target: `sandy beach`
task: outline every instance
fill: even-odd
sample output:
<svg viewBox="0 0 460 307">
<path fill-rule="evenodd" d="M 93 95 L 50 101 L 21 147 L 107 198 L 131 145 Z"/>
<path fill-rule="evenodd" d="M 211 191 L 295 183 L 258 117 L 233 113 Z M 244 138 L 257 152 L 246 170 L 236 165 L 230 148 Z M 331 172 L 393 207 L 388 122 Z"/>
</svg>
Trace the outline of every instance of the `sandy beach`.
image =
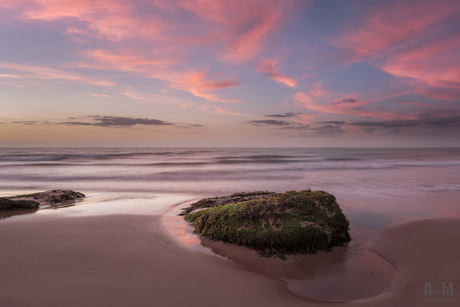
<svg viewBox="0 0 460 307">
<path fill-rule="evenodd" d="M 449 302 L 454 306 L 460 299 L 458 292 L 460 268 L 457 264 L 460 256 L 460 220 L 452 218 L 426 219 L 405 223 L 375 231 L 366 246 L 365 239 L 348 247 L 334 248 L 332 252 L 315 255 L 288 257 L 288 261 L 260 258 L 254 252 L 242 247 L 203 240 L 203 245 L 227 258 L 201 252 L 189 244 L 185 244 L 168 230 L 168 221 L 163 214 L 140 215 L 132 214 L 91 215 L 79 216 L 56 214 L 32 214 L 0 220 L 0 273 L 0 306 L 321 306 L 336 305 L 338 300 L 342 306 L 444 306 Z M 443 282 L 453 282 L 453 295 L 436 295 L 435 290 L 440 289 Z M 427 281 L 431 284 L 434 295 L 424 295 Z"/>
</svg>

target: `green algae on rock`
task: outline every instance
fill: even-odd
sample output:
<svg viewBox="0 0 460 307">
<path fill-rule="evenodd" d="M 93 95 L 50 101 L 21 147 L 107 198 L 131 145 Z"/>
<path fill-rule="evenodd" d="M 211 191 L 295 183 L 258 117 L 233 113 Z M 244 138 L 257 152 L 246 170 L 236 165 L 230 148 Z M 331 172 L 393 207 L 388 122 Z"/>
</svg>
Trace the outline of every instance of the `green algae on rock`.
<svg viewBox="0 0 460 307">
<path fill-rule="evenodd" d="M 334 246 L 342 246 L 351 240 L 349 233 L 349 223 L 336 201 L 334 196 L 323 191 L 302 190 L 304 191 L 289 191 L 285 193 L 264 192 L 238 193 L 226 196 L 203 199 L 184 209 L 181 215 L 195 226 L 195 232 L 209 239 L 242 245 L 252 248 L 261 256 L 285 259 L 285 255 L 292 254 L 311 254 L 323 250 L 327 251 Z"/>
</svg>

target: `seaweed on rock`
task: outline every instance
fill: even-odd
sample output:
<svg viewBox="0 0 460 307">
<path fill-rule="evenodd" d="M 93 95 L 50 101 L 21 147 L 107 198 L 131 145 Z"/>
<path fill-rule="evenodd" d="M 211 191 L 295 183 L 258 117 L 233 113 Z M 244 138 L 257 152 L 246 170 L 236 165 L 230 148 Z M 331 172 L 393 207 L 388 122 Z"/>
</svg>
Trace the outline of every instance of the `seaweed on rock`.
<svg viewBox="0 0 460 307">
<path fill-rule="evenodd" d="M 349 223 L 336 201 L 334 196 L 323 191 L 304 190 L 299 192 L 291 191 L 284 193 L 263 192 L 237 193 L 227 196 L 203 199 L 184 209 L 181 215 L 185 215 L 185 219 L 195 225 L 195 232 L 209 239 L 242 245 L 253 248 L 260 256 L 285 258 L 287 254 L 310 254 L 322 250 L 328 251 L 332 246 L 341 246 L 345 243 L 350 241 L 349 228 Z"/>
</svg>

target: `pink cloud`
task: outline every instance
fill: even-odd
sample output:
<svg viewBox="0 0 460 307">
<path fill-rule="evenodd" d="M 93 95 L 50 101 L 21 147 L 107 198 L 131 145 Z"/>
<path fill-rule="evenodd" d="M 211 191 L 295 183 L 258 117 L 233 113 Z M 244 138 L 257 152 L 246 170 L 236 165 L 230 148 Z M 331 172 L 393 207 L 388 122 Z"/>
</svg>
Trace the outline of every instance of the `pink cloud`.
<svg viewBox="0 0 460 307">
<path fill-rule="evenodd" d="M 170 95 L 166 95 L 147 93 L 141 93 L 130 90 L 125 91 L 120 93 L 120 94 L 127 97 L 131 98 L 135 100 L 134 102 L 139 104 L 143 104 L 150 105 L 153 103 L 164 103 L 168 104 L 177 105 L 182 108 L 190 107 L 196 105 L 191 101 L 175 97 Z"/>
<path fill-rule="evenodd" d="M 83 42 L 85 34 L 89 39 L 102 38 L 113 42 L 111 50 L 103 49 L 86 50 L 82 55 L 89 60 L 69 66 L 99 70 L 111 70 L 136 73 L 151 78 L 168 82 L 170 88 L 188 91 L 194 95 L 211 101 L 228 102 L 240 102 L 240 100 L 224 98 L 214 93 L 215 90 L 238 86 L 239 82 L 233 77 L 222 80 L 212 80 L 207 73 L 208 69 L 202 67 L 196 68 L 179 69 L 180 65 L 194 61 L 190 57 L 212 57 L 208 61 L 220 61 L 241 62 L 254 58 L 264 50 L 269 34 L 275 32 L 279 27 L 293 12 L 292 7 L 299 0 L 289 0 L 281 2 L 274 0 L 179 0 L 175 1 L 157 0 L 149 2 L 114 0 L 102 0 L 98 1 L 86 0 L 77 1 L 71 0 L 22 0 L 14 1 L 0 0 L 3 7 L 15 9 L 16 18 L 50 23 L 58 21 L 66 21 L 58 24 L 62 33 L 69 35 L 76 42 Z M 291 87 L 295 87 L 297 83 L 295 79 L 279 74 L 274 68 L 270 71 L 265 71 L 275 80 Z"/>
<path fill-rule="evenodd" d="M 313 119 L 319 116 L 320 115 L 311 115 L 303 114 L 299 114 L 301 118 L 302 117 L 304 119 Z M 294 120 L 296 119 L 290 118 L 293 120 Z"/>
<path fill-rule="evenodd" d="M 0 7 L 3 7 L 9 9 L 14 9 L 22 6 L 28 4 L 36 2 L 33 0 L 0 0 Z"/>
<path fill-rule="evenodd" d="M 140 5 L 141 1 L 103 0 L 96 1 L 88 0 L 75 1 L 71 0 L 34 0 L 12 1 L 0 0 L 3 7 L 14 7 L 22 9 L 21 18 L 51 22 L 62 19 L 85 22 L 67 26 L 66 34 L 88 34 L 93 33 L 112 41 L 119 42 L 128 39 L 138 39 L 147 42 L 155 40 L 157 45 L 191 45 L 207 43 L 224 43 L 222 57 L 231 60 L 247 60 L 255 57 L 261 52 L 268 35 L 278 29 L 281 23 L 291 15 L 293 4 L 299 0 L 289 0 L 281 2 L 274 0 L 250 0 L 246 1 L 232 0 L 182 0 L 174 1 L 158 0 Z M 187 14 L 194 14 L 198 18 L 190 18 Z"/>
<path fill-rule="evenodd" d="M 262 50 L 269 34 L 276 31 L 282 23 L 285 20 L 293 13 L 292 9 L 297 0 L 286 0 L 282 2 L 274 0 L 249 0 L 245 1 L 233 0 L 184 0 L 176 3 L 181 7 L 200 16 L 205 22 L 210 21 L 215 31 L 208 37 L 212 37 L 218 40 L 225 41 L 226 45 L 224 58 L 230 61 L 243 61 L 256 57 Z M 167 0 L 162 0 L 163 3 Z"/>
<path fill-rule="evenodd" d="M 136 18 L 136 14 L 133 12 L 134 7 L 123 1 L 101 0 L 97 1 L 85 0 L 76 1 L 70 0 L 57 0 L 53 1 L 41 0 L 29 1 L 36 4 L 33 7 L 27 6 L 22 15 L 24 18 L 36 20 L 48 21 L 52 21 L 71 18 L 75 20 L 84 21 L 89 26 L 86 28 L 80 28 L 76 26 L 69 27 L 69 32 L 74 33 L 94 33 L 113 41 L 120 41 L 127 38 L 153 38 L 159 36 L 163 28 L 162 21 L 158 18 Z"/>
<path fill-rule="evenodd" d="M 10 63 L 0 63 L 0 68 L 1 68 L 17 72 L 16 73 L 15 78 L 26 79 L 34 79 L 57 80 L 61 80 L 85 84 L 104 86 L 112 86 L 116 84 L 112 82 L 107 80 L 88 77 L 80 74 L 73 73 L 58 69 L 48 67 L 32 65 L 25 65 Z"/>
<path fill-rule="evenodd" d="M 207 105 L 203 105 L 205 106 L 198 107 L 197 109 L 202 110 L 211 110 L 217 113 L 225 114 L 230 115 L 244 116 L 248 116 L 248 115 L 235 112 L 224 109 L 220 107 Z"/>
<path fill-rule="evenodd" d="M 335 95 L 331 92 L 325 89 L 322 83 L 318 83 L 310 90 L 311 96 L 312 94 L 315 98 L 316 97 L 332 96 Z"/>
<path fill-rule="evenodd" d="M 238 33 L 229 41 L 228 48 L 227 58 L 231 59 L 244 60 L 250 59 L 256 57 L 262 49 L 264 41 L 269 33 L 275 30 L 278 26 L 279 19 L 280 17 L 278 12 L 274 10 L 268 10 L 265 8 L 254 10 L 253 9 L 250 15 L 244 16 L 246 23 L 241 25 L 246 28 L 242 33 Z M 255 19 L 258 23 L 253 23 Z"/>
<path fill-rule="evenodd" d="M 396 54 L 385 63 L 379 66 L 381 69 L 395 76 L 403 78 L 412 78 L 415 82 L 405 81 L 417 87 L 416 92 L 433 98 L 437 98 L 455 100 L 460 98 L 460 34 L 457 34 L 453 37 L 435 40 L 434 44 L 422 44 L 414 46 Z M 438 94 L 429 88 L 444 88 Z M 452 88 L 457 89 L 451 92 L 446 88 Z"/>
<path fill-rule="evenodd" d="M 170 70 L 170 66 L 179 64 L 183 61 L 172 57 L 166 58 L 162 57 L 156 58 L 147 58 L 141 54 L 135 55 L 133 50 L 129 50 L 130 53 L 122 54 L 117 54 L 109 50 L 99 49 L 95 50 L 89 50 L 83 55 L 94 62 L 88 63 L 80 63 L 76 66 L 99 69 L 111 69 L 132 72 L 140 72 L 151 71 L 153 77 L 158 70 L 158 75 L 167 74 Z"/>
<path fill-rule="evenodd" d="M 460 88 L 445 88 L 441 87 L 439 88 L 427 86 L 423 87 L 421 87 L 417 88 L 414 92 L 418 94 L 426 96 L 431 98 L 449 100 L 459 100 L 460 98 Z"/>
<path fill-rule="evenodd" d="M 230 80 L 216 81 L 212 81 L 208 80 L 208 74 L 204 72 L 190 72 L 183 76 L 181 76 L 179 80 L 175 80 L 171 85 L 172 88 L 186 90 L 198 97 L 201 97 L 211 101 L 228 102 L 242 102 L 239 100 L 230 100 L 221 98 L 209 92 L 212 90 L 233 87 L 241 85 L 236 79 Z"/>
<path fill-rule="evenodd" d="M 325 104 L 319 101 L 325 100 L 329 101 L 338 99 L 339 95 L 336 94 L 325 89 L 322 83 L 317 83 L 307 92 L 299 92 L 295 94 L 293 98 L 295 102 L 301 103 L 297 106 L 301 106 L 310 110 L 330 113 L 334 110 L 339 110 L 344 108 L 346 106 L 336 106 L 331 103 Z"/>
<path fill-rule="evenodd" d="M 448 24 L 459 17 L 460 9 L 460 2 L 453 0 L 440 1 L 435 3 L 427 0 L 411 3 L 406 1 L 386 2 L 375 7 L 368 15 L 364 14 L 364 21 L 355 23 L 359 26 L 349 28 L 336 38 L 330 40 L 332 45 L 346 51 L 343 58 L 346 63 L 366 61 L 371 61 L 379 68 L 399 78 L 401 82 L 405 83 L 414 87 L 414 92 L 433 98 L 456 100 L 460 98 L 460 34 Z"/>
<path fill-rule="evenodd" d="M 136 93 L 126 92 L 124 93 L 122 93 L 122 95 L 132 98 L 136 100 L 148 101 L 151 99 L 142 96 Z"/>
<path fill-rule="evenodd" d="M 93 50 L 85 53 L 92 62 L 77 63 L 77 66 L 95 69 L 108 69 L 120 71 L 134 72 L 148 77 L 154 79 L 161 80 L 169 82 L 169 86 L 174 89 L 184 90 L 189 92 L 198 97 L 204 98 L 211 101 L 228 102 L 242 102 L 239 100 L 225 99 L 210 92 L 214 90 L 238 86 L 241 84 L 235 79 L 221 80 L 219 81 L 209 80 L 208 73 L 195 71 L 191 70 L 185 73 L 176 71 L 172 66 L 175 62 L 168 59 L 146 59 L 141 56 L 127 55 L 118 55 L 106 50 Z"/>
<path fill-rule="evenodd" d="M 275 67 L 277 63 L 276 61 L 270 60 L 263 60 L 259 65 L 256 70 L 256 71 L 261 72 L 265 74 L 274 80 L 283 84 L 284 84 L 289 87 L 295 88 L 297 85 L 297 80 L 293 78 L 283 75 L 278 72 Z"/>
<path fill-rule="evenodd" d="M 346 31 L 339 37 L 331 40 L 332 45 L 351 51 L 355 60 L 365 57 L 374 56 L 379 53 L 387 51 L 391 47 L 403 43 L 417 36 L 426 32 L 436 24 L 454 16 L 460 5 L 457 0 L 445 1 L 439 5 L 428 0 L 423 1 L 418 1 L 412 5 L 404 1 L 399 1 L 390 3 L 384 2 L 373 9 L 367 16 L 366 14 L 364 23 L 356 23 L 357 27 L 353 27 Z"/>
<path fill-rule="evenodd" d="M 223 108 L 217 107 L 212 108 L 217 112 L 219 113 L 233 115 L 243 116 L 247 116 L 247 115 L 234 112 L 222 109 Z"/>
<path fill-rule="evenodd" d="M 20 78 L 20 77 L 16 75 L 4 74 L 0 74 L 0 77 L 5 78 Z"/>
</svg>

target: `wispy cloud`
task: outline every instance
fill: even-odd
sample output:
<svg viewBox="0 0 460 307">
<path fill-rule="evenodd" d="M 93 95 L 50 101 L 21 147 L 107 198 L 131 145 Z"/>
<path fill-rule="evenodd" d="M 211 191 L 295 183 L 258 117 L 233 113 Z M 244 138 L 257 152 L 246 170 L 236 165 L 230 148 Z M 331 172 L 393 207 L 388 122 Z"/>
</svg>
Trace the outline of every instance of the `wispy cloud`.
<svg viewBox="0 0 460 307">
<path fill-rule="evenodd" d="M 358 61 L 367 57 L 372 57 L 386 51 L 390 48 L 406 42 L 411 39 L 425 33 L 431 28 L 441 22 L 455 17 L 459 7 L 459 3 L 454 0 L 443 1 L 443 5 L 434 5 L 430 0 L 421 0 L 415 5 L 409 1 L 385 2 L 376 3 L 372 9 L 366 14 L 359 17 L 363 20 L 354 27 L 350 27 L 338 37 L 330 40 L 332 44 L 348 51 L 351 61 Z"/>
<path fill-rule="evenodd" d="M 385 97 L 369 100 L 357 100 L 352 103 L 342 103 L 338 104 L 335 102 L 323 102 L 326 101 L 330 101 L 340 94 L 335 94 L 323 89 L 320 90 L 321 95 L 315 95 L 315 91 L 305 92 L 299 92 L 294 95 L 293 99 L 296 103 L 297 106 L 313 111 L 334 114 L 341 114 L 356 115 L 368 117 L 393 118 L 411 118 L 412 114 L 403 114 L 398 110 L 375 109 L 373 110 L 364 108 L 368 105 L 384 100 L 400 96 L 404 94 L 411 93 L 411 91 L 399 93 Z"/>
<path fill-rule="evenodd" d="M 16 75 L 4 74 L 0 74 L 0 77 L 5 78 L 22 78 Z"/>
<path fill-rule="evenodd" d="M 277 63 L 276 61 L 270 60 L 263 60 L 265 61 L 260 62 L 256 70 L 263 73 L 268 76 L 272 79 L 285 85 L 289 87 L 296 88 L 297 84 L 297 80 L 293 78 L 283 75 L 277 71 L 275 67 Z"/>
<path fill-rule="evenodd" d="M 360 21 L 356 22 L 356 26 L 348 27 L 338 37 L 330 39 L 331 45 L 337 47 L 342 62 L 347 65 L 358 62 L 367 62 L 396 77 L 400 78 L 399 82 L 407 84 L 414 87 L 414 92 L 429 97 L 441 99 L 456 100 L 460 99 L 460 34 L 457 23 L 460 12 L 460 2 L 453 0 L 445 0 L 435 4 L 428 0 L 420 0 L 415 3 L 410 1 L 376 2 L 370 11 L 357 17 Z"/>
<path fill-rule="evenodd" d="M 200 57 L 200 54 L 211 55 L 213 61 L 243 62 L 254 58 L 263 51 L 268 35 L 278 30 L 281 24 L 294 13 L 292 9 L 299 0 L 289 0 L 281 2 L 274 0 L 219 0 L 211 1 L 179 0 L 172 2 L 168 0 L 142 1 L 109 0 L 87 1 L 57 0 L 53 1 L 37 0 L 25 0 L 11 1 L 3 0 L 2 5 L 18 18 L 55 24 L 66 29 L 61 32 L 84 43 L 84 36 L 113 42 L 112 49 L 95 49 L 82 52 L 89 60 L 66 65 L 97 70 L 103 69 L 137 73 L 149 78 L 166 81 L 171 88 L 188 91 L 194 95 L 211 101 L 226 102 L 242 102 L 239 100 L 220 96 L 212 92 L 219 89 L 240 86 L 239 81 L 234 77 L 217 80 L 209 75 L 205 67 L 197 68 L 178 69 L 178 66 Z M 61 79 L 84 82 L 84 78 L 76 75 L 55 70 L 53 71 L 42 68 L 37 77 L 52 79 Z M 294 88 L 297 81 L 281 74 L 270 68 L 267 72 L 272 78 Z M 103 85 L 109 81 L 86 78 L 86 82 Z"/>
<path fill-rule="evenodd" d="M 178 64 L 173 61 L 157 59 L 149 59 L 139 55 L 135 56 L 130 54 L 115 54 L 108 50 L 95 50 L 87 51 L 86 55 L 91 62 L 83 62 L 75 64 L 75 66 L 84 68 L 112 70 L 131 72 L 138 74 L 145 77 L 164 81 L 168 82 L 170 88 L 188 91 L 194 95 L 211 101 L 228 102 L 241 102 L 241 100 L 233 99 L 225 99 L 211 92 L 215 90 L 240 86 L 240 82 L 236 79 L 216 80 L 211 80 L 207 72 L 189 70 L 188 72 L 178 72 L 171 64 Z"/>
<path fill-rule="evenodd" d="M 28 65 L 2 62 L 0 64 L 0 68 L 16 72 L 14 78 L 27 79 L 59 80 L 83 84 L 86 84 L 102 86 L 111 86 L 116 84 L 114 82 L 102 79 L 94 78 L 79 74 L 66 71 L 59 69 L 49 67 L 32 65 Z"/>
<path fill-rule="evenodd" d="M 21 1 L 30 5 L 24 7 L 23 17 L 36 20 L 51 21 L 71 18 L 81 22 L 69 27 L 68 33 L 83 33 L 94 34 L 115 42 L 135 38 L 141 40 L 154 40 L 161 45 L 165 42 L 181 45 L 193 45 L 199 43 L 224 43 L 224 56 L 230 59 L 243 60 L 251 59 L 260 53 L 268 34 L 274 32 L 285 19 L 290 16 L 292 4 L 298 1 L 288 0 L 282 2 L 271 0 L 251 0 L 241 2 L 237 0 L 217 0 L 213 1 L 179 0 L 172 2 L 168 0 L 158 0 L 148 3 L 132 1 L 128 2 L 117 0 L 85 1 L 59 0 L 54 1 Z"/>
<path fill-rule="evenodd" d="M 206 39 L 224 42 L 224 51 L 223 58 L 229 61 L 239 62 L 251 59 L 260 54 L 263 50 L 268 35 L 276 31 L 284 21 L 292 15 L 292 9 L 294 4 L 299 2 L 294 0 L 289 0 L 281 2 L 274 0 L 250 0 L 246 1 L 230 0 L 220 0 L 212 1 L 211 5 L 209 1 L 184 0 L 175 2 L 175 5 L 194 13 L 201 17 L 206 28 L 200 32 L 207 34 Z M 174 8 L 168 0 L 161 0 L 162 4 L 170 8 Z"/>
<path fill-rule="evenodd" d="M 225 88 L 235 87 L 240 85 L 239 81 L 235 79 L 229 80 L 216 81 L 212 81 L 208 79 L 208 74 L 204 72 L 190 72 L 178 80 L 172 83 L 171 87 L 173 88 L 186 90 L 198 97 L 201 97 L 211 101 L 228 102 L 232 103 L 237 102 L 242 102 L 241 100 L 231 99 L 226 99 L 222 98 L 217 95 L 210 93 L 213 90 Z"/>
<path fill-rule="evenodd" d="M 110 96 L 103 94 L 89 94 L 90 96 L 97 97 L 106 98 L 110 98 Z"/>
<path fill-rule="evenodd" d="M 194 102 L 188 99 L 183 99 L 172 95 L 164 94 L 155 94 L 148 92 L 139 92 L 130 89 L 122 92 L 120 94 L 126 97 L 133 99 L 134 103 L 147 105 L 151 105 L 155 103 L 162 103 L 176 105 L 184 109 L 190 107 L 195 106 Z"/>
</svg>

